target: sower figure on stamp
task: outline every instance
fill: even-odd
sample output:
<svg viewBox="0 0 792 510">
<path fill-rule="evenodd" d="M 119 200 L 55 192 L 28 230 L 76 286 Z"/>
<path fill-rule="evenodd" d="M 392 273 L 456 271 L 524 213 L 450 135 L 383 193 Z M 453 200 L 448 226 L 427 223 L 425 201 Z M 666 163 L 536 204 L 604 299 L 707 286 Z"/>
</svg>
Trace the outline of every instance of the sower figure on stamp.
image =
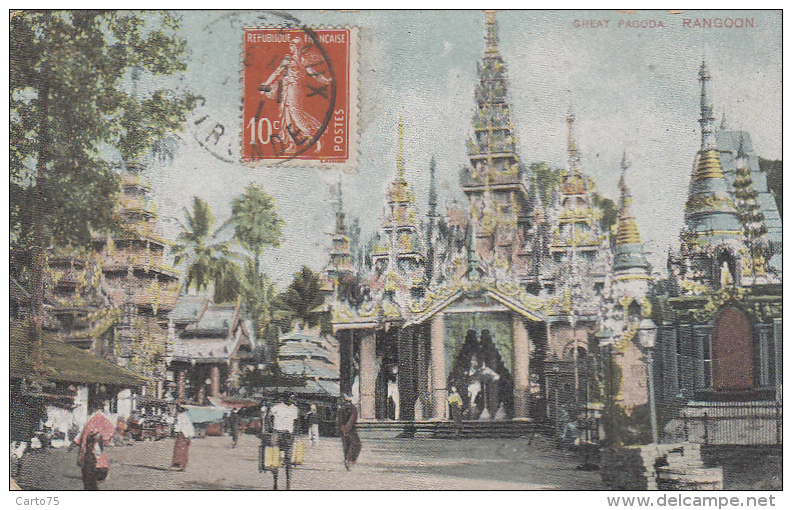
<svg viewBox="0 0 792 510">
<path fill-rule="evenodd" d="M 109 443 L 115 432 L 115 426 L 101 409 L 102 405 L 100 401 L 92 399 L 88 410 L 93 412 L 83 430 L 75 441 L 79 446 L 78 460 L 77 464 L 81 467 L 84 490 L 98 490 L 98 482 L 105 480 L 109 472 L 109 461 L 107 455 L 104 451 L 104 447 Z"/>
<path fill-rule="evenodd" d="M 286 473 L 286 489 L 290 489 L 292 461 L 292 452 L 294 444 L 294 430 L 295 422 L 299 416 L 299 410 L 296 404 L 296 396 L 292 394 L 288 398 L 286 403 L 282 399 L 271 409 L 272 421 L 272 428 L 277 439 L 275 443 L 272 439 L 271 435 L 267 440 L 268 433 L 263 436 L 266 440 L 277 445 L 283 457 Z M 273 469 L 273 490 L 278 490 L 278 469 Z"/>
<path fill-rule="evenodd" d="M 356 426 L 358 413 L 350 395 L 344 394 L 342 405 L 338 413 L 338 428 L 341 436 L 344 456 L 344 465 L 347 470 L 356 462 L 362 447 L 361 443 L 356 430 Z"/>
<path fill-rule="evenodd" d="M 266 93 L 268 97 L 276 99 L 280 105 L 280 123 L 277 134 L 272 135 L 273 148 L 282 154 L 290 155 L 296 153 L 301 146 L 311 142 L 322 127 L 322 123 L 307 112 L 304 103 L 307 98 L 317 93 L 327 94 L 326 89 L 333 81 L 317 68 L 324 65 L 324 60 L 311 45 L 300 46 L 299 39 L 293 39 L 290 43 L 290 52 L 283 57 L 280 65 L 265 82 L 258 87 L 260 91 Z M 318 82 L 319 87 L 313 87 L 314 81 Z"/>
</svg>

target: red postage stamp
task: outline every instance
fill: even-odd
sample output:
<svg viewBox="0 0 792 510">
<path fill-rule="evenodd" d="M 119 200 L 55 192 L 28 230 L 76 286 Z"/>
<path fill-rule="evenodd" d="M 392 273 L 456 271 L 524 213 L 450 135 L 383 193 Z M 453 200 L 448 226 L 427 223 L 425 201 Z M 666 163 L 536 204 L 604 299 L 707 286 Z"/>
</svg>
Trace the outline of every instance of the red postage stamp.
<svg viewBox="0 0 792 510">
<path fill-rule="evenodd" d="M 246 28 L 244 35 L 244 75 L 242 160 L 246 162 L 279 162 L 299 160 L 302 165 L 312 162 L 347 164 L 354 156 L 355 123 L 353 118 L 355 82 L 352 70 L 355 64 L 356 34 L 353 28 L 330 28 L 314 29 L 304 28 Z"/>
</svg>

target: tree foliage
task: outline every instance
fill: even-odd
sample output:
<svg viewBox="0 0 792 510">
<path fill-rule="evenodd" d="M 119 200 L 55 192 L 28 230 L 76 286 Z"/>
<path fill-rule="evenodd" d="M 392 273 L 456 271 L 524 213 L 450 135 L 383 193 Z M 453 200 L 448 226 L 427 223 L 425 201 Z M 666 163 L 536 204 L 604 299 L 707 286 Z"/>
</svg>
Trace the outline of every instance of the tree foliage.
<svg viewBox="0 0 792 510">
<path fill-rule="evenodd" d="M 259 186 L 250 183 L 245 189 L 244 193 L 232 200 L 232 215 L 228 223 L 234 226 L 234 236 L 242 246 L 251 251 L 254 257 L 255 271 L 259 273 L 259 259 L 263 248 L 268 246 L 275 247 L 280 246 L 281 230 L 283 222 L 276 212 L 274 200 Z"/>
<path fill-rule="evenodd" d="M 609 232 L 612 226 L 615 225 L 618 219 L 618 207 L 614 201 L 595 192 L 592 195 L 592 202 L 595 207 L 599 208 L 602 214 L 600 221 L 600 228 L 602 232 Z"/>
<path fill-rule="evenodd" d="M 554 191 L 561 183 L 564 170 L 559 168 L 554 168 L 544 162 L 535 162 L 530 165 L 530 169 L 535 177 L 534 186 L 538 186 L 539 195 L 543 205 L 548 208 L 552 201 L 552 196 Z"/>
<path fill-rule="evenodd" d="M 10 155 L 12 240 L 23 247 L 32 244 L 56 245 L 87 244 L 93 231 L 111 231 L 118 225 L 112 211 L 119 184 L 109 162 L 115 149 L 126 162 L 145 154 L 153 142 L 170 131 L 180 129 L 186 114 L 194 105 L 196 97 L 172 87 L 150 90 L 135 89 L 131 75 L 159 76 L 172 75 L 186 70 L 186 42 L 177 36 L 178 20 L 170 14 L 148 12 L 144 14 L 97 11 L 21 11 L 12 13 L 10 20 Z M 32 238 L 34 225 L 37 229 L 38 242 Z"/>
<path fill-rule="evenodd" d="M 182 224 L 181 231 L 173 248 L 175 265 L 186 263 L 185 288 L 200 291 L 208 289 L 210 285 L 214 287 L 214 301 L 220 303 L 234 300 L 240 295 L 242 278 L 237 261 L 240 257 L 233 252 L 229 243 L 217 240 L 216 233 L 212 230 L 215 220 L 207 203 L 198 197 L 193 197 L 192 211 L 185 209 L 186 224 Z"/>
<path fill-rule="evenodd" d="M 759 158 L 759 165 L 761 170 L 767 174 L 767 180 L 768 186 L 775 199 L 780 216 L 782 216 L 783 194 L 783 164 L 781 160 L 770 160 Z"/>
<path fill-rule="evenodd" d="M 319 276 L 308 267 L 304 266 L 295 275 L 292 282 L 286 290 L 278 295 L 273 305 L 275 309 L 283 314 L 291 323 L 295 320 L 310 327 L 316 326 L 320 318 L 313 311 L 324 303 L 324 297 L 320 288 L 321 284 Z"/>
</svg>

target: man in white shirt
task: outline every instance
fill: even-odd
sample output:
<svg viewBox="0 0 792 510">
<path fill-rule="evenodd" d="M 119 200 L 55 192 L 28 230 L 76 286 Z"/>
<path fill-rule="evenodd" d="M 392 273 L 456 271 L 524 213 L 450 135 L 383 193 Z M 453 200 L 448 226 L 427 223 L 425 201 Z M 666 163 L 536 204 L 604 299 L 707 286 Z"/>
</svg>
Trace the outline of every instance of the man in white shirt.
<svg viewBox="0 0 792 510">
<path fill-rule="evenodd" d="M 299 416 L 299 410 L 296 404 L 296 396 L 292 393 L 285 402 L 281 400 L 269 410 L 273 418 L 273 428 L 277 435 L 277 445 L 282 453 L 285 463 L 287 486 L 286 484 L 287 491 L 290 487 L 291 471 L 291 458 L 294 441 L 293 435 L 294 433 L 295 422 Z M 277 490 L 277 486 L 278 470 L 273 471 L 274 484 L 273 489 Z"/>
<path fill-rule="evenodd" d="M 294 424 L 299 416 L 299 410 L 295 403 L 297 398 L 293 395 L 291 395 L 286 402 L 278 402 L 271 410 L 274 421 L 273 427 L 276 432 L 289 432 L 290 434 L 294 434 Z"/>
</svg>

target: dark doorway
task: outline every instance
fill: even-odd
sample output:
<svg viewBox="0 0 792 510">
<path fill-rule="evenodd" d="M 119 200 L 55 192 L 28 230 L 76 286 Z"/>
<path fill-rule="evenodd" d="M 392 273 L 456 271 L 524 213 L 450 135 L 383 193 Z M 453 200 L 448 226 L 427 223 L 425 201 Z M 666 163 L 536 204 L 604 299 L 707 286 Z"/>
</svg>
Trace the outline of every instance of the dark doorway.
<svg viewBox="0 0 792 510">
<path fill-rule="evenodd" d="M 754 382 L 753 346 L 754 340 L 753 328 L 746 314 L 733 305 L 727 305 L 721 310 L 716 319 L 712 337 L 712 381 L 713 389 L 717 391 L 753 390 Z"/>
<path fill-rule="evenodd" d="M 510 419 L 513 415 L 513 380 L 500 355 L 488 330 L 482 330 L 480 336 L 473 330 L 469 330 L 452 366 L 447 386 L 456 388 L 463 400 L 463 417 L 468 420 L 489 419 Z"/>
</svg>

